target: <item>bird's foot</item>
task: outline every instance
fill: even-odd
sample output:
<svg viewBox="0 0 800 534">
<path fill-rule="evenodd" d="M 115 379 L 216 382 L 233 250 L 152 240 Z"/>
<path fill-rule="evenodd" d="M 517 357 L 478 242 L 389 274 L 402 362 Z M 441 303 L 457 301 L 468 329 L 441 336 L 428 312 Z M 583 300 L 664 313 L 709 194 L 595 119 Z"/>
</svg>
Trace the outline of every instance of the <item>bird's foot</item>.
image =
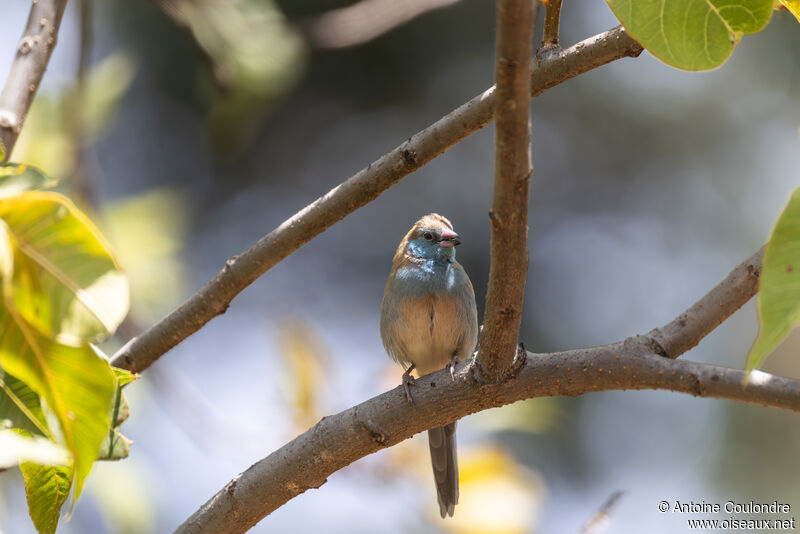
<svg viewBox="0 0 800 534">
<path fill-rule="evenodd" d="M 413 364 L 402 374 L 402 383 L 406 398 L 409 404 L 415 404 L 409 387 L 415 384 L 415 379 L 410 373 L 414 370 L 415 366 Z"/>
<path fill-rule="evenodd" d="M 455 367 L 458 362 L 458 358 L 457 355 L 453 355 L 450 361 L 445 365 L 445 369 L 449 372 L 452 381 L 455 381 Z"/>
</svg>

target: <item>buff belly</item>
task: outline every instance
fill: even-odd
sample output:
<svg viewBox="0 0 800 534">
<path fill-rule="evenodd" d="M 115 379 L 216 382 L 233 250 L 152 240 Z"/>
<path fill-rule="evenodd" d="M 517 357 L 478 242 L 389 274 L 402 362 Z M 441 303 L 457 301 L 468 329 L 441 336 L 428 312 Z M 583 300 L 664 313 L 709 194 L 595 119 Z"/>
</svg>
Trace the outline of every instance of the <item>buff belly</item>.
<svg viewBox="0 0 800 534">
<path fill-rule="evenodd" d="M 420 376 L 444 367 L 454 355 L 463 359 L 465 333 L 462 326 L 465 322 L 459 315 L 465 311 L 459 310 L 455 300 L 447 296 L 425 296 L 427 297 L 409 298 L 397 303 L 396 318 L 391 334 L 397 348 L 391 355 L 406 367 L 414 363 Z"/>
</svg>

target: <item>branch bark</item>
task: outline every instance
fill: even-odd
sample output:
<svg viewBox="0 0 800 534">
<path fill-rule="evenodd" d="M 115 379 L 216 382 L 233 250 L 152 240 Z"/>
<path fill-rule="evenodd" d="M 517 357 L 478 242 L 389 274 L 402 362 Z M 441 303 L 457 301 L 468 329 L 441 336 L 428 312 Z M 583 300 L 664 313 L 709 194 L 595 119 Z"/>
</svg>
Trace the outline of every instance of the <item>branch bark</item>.
<svg viewBox="0 0 800 534">
<path fill-rule="evenodd" d="M 501 382 L 483 383 L 474 379 L 474 361 L 458 365 L 455 381 L 445 369 L 417 379 L 414 392 L 415 405 L 407 405 L 401 385 L 334 416 L 324 418 L 313 427 L 237 476 L 179 527 L 175 534 L 243 533 L 287 501 L 309 489 L 320 487 L 330 475 L 362 457 L 400 442 L 422 431 L 450 423 L 472 413 L 533 397 L 566 395 L 575 396 L 597 391 L 657 389 L 763 405 L 800 412 L 800 381 L 755 371 L 747 384 L 742 384 L 746 374 L 740 370 L 667 358 L 660 354 L 665 346 L 687 351 L 692 345 L 684 339 L 705 336 L 755 293 L 759 274 L 760 251 L 729 274 L 727 278 L 688 310 L 660 329 L 653 330 L 658 337 L 636 336 L 606 346 L 544 354 L 525 353 L 518 373 Z M 720 288 L 735 288 L 723 294 L 730 301 L 720 302 Z M 685 320 L 682 328 L 672 327 Z"/>
<path fill-rule="evenodd" d="M 530 137 L 530 71 L 535 14 L 538 3 L 530 0 L 497 0 L 497 20 L 495 128 L 495 173 L 493 202 L 490 214 L 491 228 L 489 280 L 477 368 L 493 380 L 498 380 L 512 367 L 520 327 L 528 265 L 528 225 L 529 184 L 532 171 Z"/>
<path fill-rule="evenodd" d="M 39 86 L 56 43 L 59 28 L 66 4 L 66 0 L 37 0 L 32 3 L 26 27 L 19 45 L 7 79 L 0 96 L 0 141 L 5 151 L 5 156 L 0 163 L 5 163 L 11 154 L 29 109 Z"/>
<path fill-rule="evenodd" d="M 174 311 L 144 332 L 131 340 L 113 356 L 111 364 L 137 372 L 146 369 L 162 355 L 225 310 L 234 297 L 273 266 L 342 218 L 374 199 L 387 189 L 449 148 L 491 122 L 494 114 L 495 88 L 490 88 L 414 136 L 292 216 L 241 255 L 230 258 L 220 272 Z M 636 57 L 642 52 L 641 46 L 619 27 L 582 41 L 557 56 L 544 59 L 531 74 L 531 96 L 535 97 L 546 90 L 580 74 L 624 57 Z"/>
</svg>

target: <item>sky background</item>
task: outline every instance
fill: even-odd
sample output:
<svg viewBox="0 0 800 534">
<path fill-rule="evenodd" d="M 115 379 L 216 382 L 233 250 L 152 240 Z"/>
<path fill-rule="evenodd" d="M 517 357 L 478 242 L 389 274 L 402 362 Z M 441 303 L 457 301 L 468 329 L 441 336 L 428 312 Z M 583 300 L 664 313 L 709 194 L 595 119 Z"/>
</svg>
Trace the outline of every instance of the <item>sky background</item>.
<svg viewBox="0 0 800 534">
<path fill-rule="evenodd" d="M 106 128 L 83 150 L 95 217 L 116 247 L 135 289 L 131 318 L 109 350 L 175 307 L 237 254 L 310 202 L 487 87 L 493 79 L 494 16 L 492 3 L 467 0 L 425 15 L 362 46 L 340 51 L 306 50 L 293 25 L 335 5 L 319 0 L 261 4 L 287 20 L 260 32 L 281 45 L 266 44 L 273 54 L 255 56 L 275 67 L 258 85 L 269 89 L 237 113 L 215 85 L 207 61 L 190 37 L 144 0 L 94 2 L 92 63 L 123 53 L 132 72 Z M 778 12 L 764 32 L 744 38 L 726 65 L 709 73 L 688 73 L 668 67 L 646 53 L 591 71 L 532 100 L 533 172 L 530 211 L 530 265 L 521 339 L 529 350 L 540 352 L 604 344 L 648 331 L 678 315 L 763 244 L 789 195 L 800 183 L 800 30 L 789 13 Z M 382 291 L 396 246 L 412 223 L 429 211 L 447 215 L 462 238 L 457 257 L 471 277 L 482 312 L 489 268 L 489 211 L 493 174 L 493 126 L 489 126 L 457 145 L 281 262 L 236 298 L 228 311 L 171 351 L 126 390 L 132 413 L 122 431 L 134 441 L 128 460 L 96 465 L 71 520 L 58 528 L 61 534 L 170 532 L 234 476 L 297 435 L 323 415 L 337 413 L 399 384 L 401 370 L 384 354 L 378 327 Z M 606 392 L 574 398 L 539 399 L 472 416 L 459 423 L 462 499 L 453 522 L 439 520 L 424 436 L 366 458 L 331 476 L 325 485 L 293 499 L 255 527 L 251 532 L 465 532 L 484 521 L 523 533 L 572 534 L 616 491 L 624 491 L 611 516 L 608 533 L 683 533 L 686 519 L 709 516 L 658 513 L 659 501 L 779 501 L 800 513 L 800 419 L 793 413 L 666 392 Z M 683 357 L 740 369 L 758 328 L 752 301 Z M 53 99 L 74 85 L 80 32 L 74 3 L 70 3 L 41 93 Z M 567 46 L 618 24 L 604 1 L 583 3 L 564 2 L 561 41 Z M 0 530 L 5 534 L 32 534 L 19 473 L 0 476 Z M 0 28 L 0 76 L 7 72 L 30 5 L 25 0 L 5 1 Z M 792 335 L 763 369 L 799 379 L 800 335 Z M 38 149 L 44 171 L 55 174 L 61 160 Z M 36 134 L 27 148 L 12 159 L 35 158 Z"/>
</svg>

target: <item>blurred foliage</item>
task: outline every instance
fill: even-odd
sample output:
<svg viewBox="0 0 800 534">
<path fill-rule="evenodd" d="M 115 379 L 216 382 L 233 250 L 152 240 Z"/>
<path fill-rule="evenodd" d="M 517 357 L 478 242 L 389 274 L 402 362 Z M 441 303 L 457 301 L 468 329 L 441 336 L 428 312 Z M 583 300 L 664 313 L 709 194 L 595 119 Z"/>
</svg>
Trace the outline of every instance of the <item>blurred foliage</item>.
<svg viewBox="0 0 800 534">
<path fill-rule="evenodd" d="M 447 531 L 459 534 L 522 534 L 531 532 L 538 522 L 546 492 L 545 484 L 539 475 L 515 461 L 509 452 L 499 446 L 484 446 L 459 453 L 459 468 L 460 490 L 458 513 L 441 524 Z"/>
<path fill-rule="evenodd" d="M 411 475 L 423 494 L 421 504 L 429 521 L 449 532 L 457 534 L 505 534 L 528 533 L 535 531 L 547 492 L 545 481 L 537 471 L 519 462 L 511 451 L 494 443 L 494 437 L 485 437 L 486 441 L 475 445 L 464 442 L 463 435 L 458 445 L 459 485 L 459 503 L 453 517 L 441 521 L 436 500 L 426 433 L 398 444 L 390 448 L 378 477 L 383 481 Z"/>
<path fill-rule="evenodd" d="M 763 258 L 757 300 L 760 328 L 758 336 L 750 350 L 747 360 L 747 369 L 751 371 L 761 366 L 768 356 L 786 337 L 792 329 L 800 323 L 800 189 L 796 189 L 787 205 L 779 217 L 766 246 Z"/>
<path fill-rule="evenodd" d="M 726 61 L 743 34 L 754 33 L 763 29 L 769 21 L 774 7 L 774 0 L 732 0 L 724 2 L 724 10 L 709 2 L 697 2 L 690 0 L 607 0 L 614 13 L 630 34 L 655 56 L 669 65 L 688 70 L 704 70 L 716 68 Z"/>
<path fill-rule="evenodd" d="M 120 262 L 124 266 L 131 288 L 131 312 L 134 319 L 146 323 L 157 320 L 167 312 L 185 295 L 188 272 L 179 254 L 186 240 L 188 213 L 183 197 L 171 189 L 162 188 L 104 203 L 100 219 L 104 234 L 113 245 Z"/>
<path fill-rule="evenodd" d="M 159 495 L 150 468 L 139 459 L 136 463 L 126 462 L 115 464 L 98 464 L 87 483 L 87 491 L 96 502 L 106 525 L 106 531 L 118 534 L 149 534 L 159 532 L 157 518 L 161 502 L 168 502 Z"/>
<path fill-rule="evenodd" d="M 509 405 L 480 412 L 473 417 L 474 423 L 483 430 L 495 432 L 508 431 L 515 431 L 531 433 L 542 433 L 553 429 L 562 414 L 558 399 L 551 397 L 540 397 L 517 402 Z"/>
<path fill-rule="evenodd" d="M 279 97 L 284 96 L 297 82 L 302 72 L 305 61 L 305 47 L 299 34 L 287 24 L 283 15 L 271 0 L 158 0 L 156 4 L 178 24 L 189 28 L 197 44 L 207 56 L 211 66 L 213 76 L 220 90 L 213 103 L 209 116 L 213 149 L 223 156 L 240 156 L 248 148 L 267 111 Z"/>
<path fill-rule="evenodd" d="M 39 456 L 18 458 L 25 479 L 31 517 L 39 532 L 53 532 L 70 487 L 74 488 L 74 503 L 97 456 L 100 445 L 118 414 L 119 407 L 112 413 L 114 392 L 119 390 L 117 380 L 106 359 L 96 353 L 89 343 L 112 334 L 127 313 L 128 303 L 127 283 L 108 247 L 92 222 L 66 198 L 57 193 L 31 190 L 52 185 L 53 181 L 26 165 L 7 165 L 0 170 L 0 259 L 3 301 L 0 307 L 0 328 L 5 333 L 0 340 L 0 418 L 16 432 L 43 434 L 56 449 L 68 452 L 55 459 L 69 461 L 69 467 L 55 469 L 53 457 Z M 31 450 L 41 450 L 42 437 L 33 438 Z M 119 373 L 121 380 L 129 380 L 125 373 Z"/>
<path fill-rule="evenodd" d="M 26 119 L 25 126 L 14 149 L 14 159 L 42 169 L 50 176 L 56 179 L 66 179 L 76 167 L 76 155 L 81 143 L 96 140 L 112 123 L 123 97 L 132 83 L 135 71 L 135 63 L 129 55 L 123 52 L 116 52 L 93 66 L 83 83 L 61 93 L 54 95 L 40 92 L 35 99 Z"/>
<path fill-rule="evenodd" d="M 68 465 L 70 460 L 69 454 L 64 448 L 41 436 L 31 436 L 24 432 L 17 429 L 3 428 L 0 432 L 0 469 L 16 466 L 28 462 L 34 462 L 53 465 Z"/>
<path fill-rule="evenodd" d="M 118 110 L 134 79 L 136 71 L 136 64 L 133 58 L 126 52 L 114 52 L 93 66 L 84 81 L 82 87 L 77 87 L 65 95 L 65 104 L 70 104 L 76 100 L 80 100 L 79 108 L 82 112 L 77 118 L 80 136 L 89 141 L 93 141 L 109 129 L 117 115 Z"/>
<path fill-rule="evenodd" d="M 292 420 L 300 430 L 304 430 L 319 421 L 322 415 L 320 404 L 320 392 L 324 389 L 325 379 L 323 358 L 324 350 L 319 337 L 310 323 L 299 318 L 283 320 L 279 330 L 280 351 L 286 370 L 287 378 L 283 383 L 292 411 Z"/>
<path fill-rule="evenodd" d="M 16 195 L 25 191 L 50 188 L 55 186 L 57 181 L 47 176 L 37 168 L 29 165 L 21 164 L 8 164 L 0 168 L 0 199 Z"/>
<path fill-rule="evenodd" d="M 729 403 L 721 418 L 722 427 L 719 438 L 719 446 L 713 449 L 710 459 L 710 478 L 721 491 L 725 498 L 743 501 L 759 496 L 767 500 L 776 499 L 780 502 L 795 503 L 800 499 L 800 488 L 796 482 L 800 477 L 800 464 L 797 460 L 797 448 L 800 441 L 800 429 L 797 413 L 741 403 Z"/>
</svg>

